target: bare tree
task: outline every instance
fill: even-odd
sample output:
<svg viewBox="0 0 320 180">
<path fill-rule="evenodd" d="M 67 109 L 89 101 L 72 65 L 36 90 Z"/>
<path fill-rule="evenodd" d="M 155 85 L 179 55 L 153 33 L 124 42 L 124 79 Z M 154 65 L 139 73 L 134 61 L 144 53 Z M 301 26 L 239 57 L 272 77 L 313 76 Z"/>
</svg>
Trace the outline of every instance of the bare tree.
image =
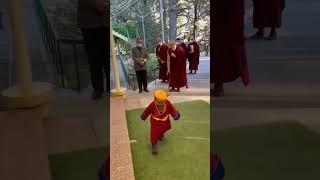
<svg viewBox="0 0 320 180">
<path fill-rule="evenodd" d="M 193 36 L 196 37 L 197 26 L 198 16 L 198 5 L 199 1 L 197 0 L 195 0 L 194 3 L 194 12 L 193 27 Z"/>
<path fill-rule="evenodd" d="M 168 0 L 169 2 L 169 39 L 171 40 L 175 40 L 177 35 L 177 1 L 179 0 Z"/>
</svg>

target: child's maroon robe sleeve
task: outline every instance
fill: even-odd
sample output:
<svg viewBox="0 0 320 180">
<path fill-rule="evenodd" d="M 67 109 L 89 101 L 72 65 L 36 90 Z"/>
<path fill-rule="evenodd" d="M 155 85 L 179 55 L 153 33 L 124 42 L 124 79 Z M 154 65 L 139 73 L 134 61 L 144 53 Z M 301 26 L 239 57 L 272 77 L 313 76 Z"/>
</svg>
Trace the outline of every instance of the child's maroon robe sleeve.
<svg viewBox="0 0 320 180">
<path fill-rule="evenodd" d="M 168 103 L 167 104 L 169 109 L 170 107 L 170 112 L 171 116 L 175 119 L 173 120 L 179 120 L 180 118 L 180 114 L 176 109 L 170 102 L 171 101 L 167 101 Z"/>
<path fill-rule="evenodd" d="M 154 102 L 150 103 L 149 105 L 144 111 L 141 115 L 141 119 L 144 120 L 151 114 L 154 106 L 153 107 Z"/>
</svg>

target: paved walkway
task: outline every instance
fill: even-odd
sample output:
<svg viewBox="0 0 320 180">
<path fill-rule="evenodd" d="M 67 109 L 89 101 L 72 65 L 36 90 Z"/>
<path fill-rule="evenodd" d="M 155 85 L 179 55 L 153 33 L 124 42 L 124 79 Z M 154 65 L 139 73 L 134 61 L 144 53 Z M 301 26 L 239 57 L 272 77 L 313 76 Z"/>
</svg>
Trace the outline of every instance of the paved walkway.
<svg viewBox="0 0 320 180">
<path fill-rule="evenodd" d="M 210 57 L 201 57 L 200 62 L 199 69 L 195 75 L 194 74 L 190 75 L 190 74 L 187 75 L 188 81 L 188 85 L 189 85 L 188 89 L 184 88 L 181 89 L 181 92 L 172 92 L 170 96 L 169 95 L 169 100 L 173 103 L 175 103 L 196 100 L 203 100 L 210 103 Z M 149 83 L 148 87 L 150 91 L 148 94 L 144 92 L 140 94 L 136 91 L 134 92 L 132 91 L 128 92 L 127 97 L 125 100 L 125 104 L 126 110 L 135 109 L 145 107 L 153 100 L 153 91 L 158 88 L 168 90 L 168 83 L 161 83 L 160 80 L 156 80 L 156 83 L 154 82 Z"/>
<path fill-rule="evenodd" d="M 0 112 L 0 118 L 1 122 L 0 129 L 0 142 L 1 146 L 0 151 L 0 178 L 6 180 L 15 180 L 19 179 L 32 180 L 50 180 L 49 164 L 47 151 L 47 140 L 45 134 L 45 130 L 43 126 L 44 123 L 39 115 L 43 110 L 42 106 L 28 111 L 22 110 Z"/>
<path fill-rule="evenodd" d="M 91 89 L 87 89 L 80 94 L 70 90 L 60 89 L 55 89 L 55 97 L 53 102 L 50 107 L 50 114 L 48 119 L 44 123 L 48 140 L 48 148 L 50 154 L 54 154 L 99 147 L 105 147 L 108 142 L 107 141 L 109 134 L 107 131 L 109 128 L 109 124 L 106 120 L 106 111 L 109 110 L 109 106 L 107 102 L 107 98 L 100 99 L 99 101 L 92 101 L 90 98 Z"/>
</svg>

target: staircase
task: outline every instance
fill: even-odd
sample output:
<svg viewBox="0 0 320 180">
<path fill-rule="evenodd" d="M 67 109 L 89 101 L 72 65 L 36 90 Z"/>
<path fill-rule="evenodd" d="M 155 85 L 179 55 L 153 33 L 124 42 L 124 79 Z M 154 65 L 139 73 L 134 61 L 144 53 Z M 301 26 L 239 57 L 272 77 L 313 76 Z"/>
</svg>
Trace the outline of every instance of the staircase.
<svg viewBox="0 0 320 180">
<path fill-rule="evenodd" d="M 80 66 L 84 62 L 83 60 L 86 56 L 84 50 L 76 50 L 78 46 L 83 46 L 83 41 L 81 40 L 70 37 L 67 39 L 62 39 L 56 36 L 53 26 L 54 26 L 47 15 L 47 12 L 40 0 L 33 0 L 35 8 L 41 27 L 41 32 L 43 40 L 44 46 L 46 48 L 50 63 L 55 66 L 54 68 L 57 75 L 58 83 L 57 81 L 58 86 L 67 89 L 76 89 L 80 92 L 83 88 L 81 84 L 87 85 L 88 77 L 86 76 L 90 73 L 87 72 L 88 68 L 87 60 L 83 65 L 86 67 Z M 112 31 L 114 36 L 129 44 L 139 36 L 138 29 L 129 29 L 125 26 L 123 24 L 113 23 Z M 118 66 L 120 74 L 121 85 L 126 86 L 126 74 L 123 65 L 117 57 Z M 70 68 L 76 72 L 76 78 L 73 79 L 72 83 L 68 83 L 68 80 L 71 81 L 68 77 L 68 73 L 70 74 L 71 70 L 69 70 Z M 111 73 L 110 81 L 111 86 L 114 86 L 112 68 Z M 73 50 L 67 49 L 63 49 L 63 46 L 72 46 Z M 70 54 L 70 56 L 66 57 L 66 54 Z"/>
</svg>

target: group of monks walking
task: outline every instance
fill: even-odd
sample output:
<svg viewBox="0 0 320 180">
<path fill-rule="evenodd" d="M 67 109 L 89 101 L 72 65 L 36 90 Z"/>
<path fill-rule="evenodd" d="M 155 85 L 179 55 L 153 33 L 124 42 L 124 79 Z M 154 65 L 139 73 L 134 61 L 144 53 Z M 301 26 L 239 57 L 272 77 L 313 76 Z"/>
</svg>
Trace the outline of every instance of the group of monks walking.
<svg viewBox="0 0 320 180">
<path fill-rule="evenodd" d="M 198 69 L 200 54 L 200 48 L 198 44 L 195 40 L 194 37 L 190 37 L 190 40 L 188 44 L 185 44 L 183 38 L 177 38 L 176 41 L 170 41 L 168 46 L 160 37 L 157 41 L 158 44 L 156 48 L 156 55 L 158 59 L 159 65 L 159 79 L 161 79 L 163 83 L 169 83 L 169 87 L 171 92 L 180 92 L 180 88 L 184 87 L 188 88 L 187 73 L 186 71 L 187 61 L 189 62 L 189 70 L 190 70 L 189 74 L 196 74 Z"/>
<path fill-rule="evenodd" d="M 213 63 L 211 63 L 211 81 L 214 85 L 213 94 L 215 96 L 223 96 L 224 94 L 223 84 L 229 82 L 233 81 L 240 77 L 244 85 L 247 86 L 250 82 L 245 50 L 244 39 L 244 19 L 245 11 L 244 0 L 213 0 L 213 19 L 211 25 L 211 30 L 210 38 L 213 43 Z M 254 35 L 250 36 L 250 39 L 265 40 L 275 40 L 277 37 L 276 29 L 281 27 L 282 19 L 281 21 L 282 12 L 285 7 L 285 0 L 253 0 L 253 27 L 257 29 L 257 31 Z M 263 36 L 265 28 L 270 28 L 270 33 L 268 37 Z"/>
</svg>

